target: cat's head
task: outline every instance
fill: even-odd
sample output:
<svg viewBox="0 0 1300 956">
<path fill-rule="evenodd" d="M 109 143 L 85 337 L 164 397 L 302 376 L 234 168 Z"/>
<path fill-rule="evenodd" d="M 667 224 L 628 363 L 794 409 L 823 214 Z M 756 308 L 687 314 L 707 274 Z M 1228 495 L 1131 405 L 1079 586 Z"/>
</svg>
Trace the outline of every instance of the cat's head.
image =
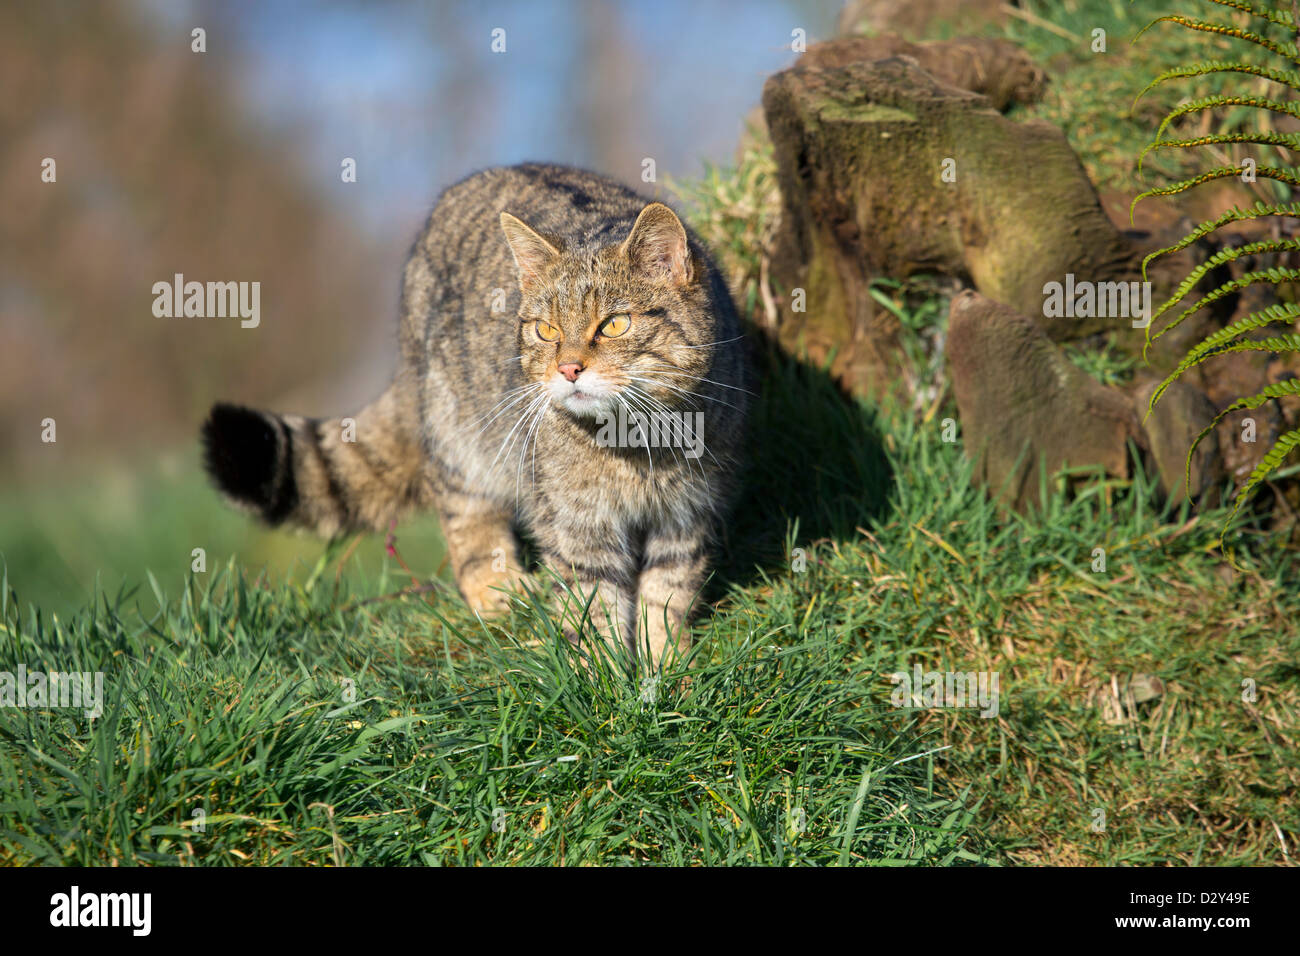
<svg viewBox="0 0 1300 956">
<path fill-rule="evenodd" d="M 657 201 L 645 206 L 626 237 L 594 252 L 569 250 L 562 238 L 542 235 L 509 213 L 502 212 L 500 221 L 516 263 L 521 291 L 519 342 L 522 368 L 528 381 L 540 385 L 555 407 L 581 419 L 614 414 L 621 408 L 636 411 L 697 407 L 692 399 L 708 368 L 718 326 L 710 309 L 708 269 L 692 251 L 685 228 L 672 210 Z"/>
</svg>

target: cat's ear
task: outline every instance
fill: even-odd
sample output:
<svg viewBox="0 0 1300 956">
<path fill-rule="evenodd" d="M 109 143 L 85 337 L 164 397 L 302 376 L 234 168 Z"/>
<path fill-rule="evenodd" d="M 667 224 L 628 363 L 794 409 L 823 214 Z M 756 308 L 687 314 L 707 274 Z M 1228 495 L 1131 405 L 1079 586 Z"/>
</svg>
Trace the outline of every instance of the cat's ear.
<svg viewBox="0 0 1300 956">
<path fill-rule="evenodd" d="M 526 292 L 540 283 L 543 270 L 559 253 L 553 245 L 519 219 L 504 211 L 500 215 L 500 222 L 517 267 L 521 289 Z"/>
<path fill-rule="evenodd" d="M 639 215 L 631 231 L 621 247 L 635 269 L 657 280 L 667 281 L 675 285 L 684 285 L 691 281 L 693 269 L 686 231 L 676 214 L 667 206 L 657 201 L 646 206 Z"/>
</svg>

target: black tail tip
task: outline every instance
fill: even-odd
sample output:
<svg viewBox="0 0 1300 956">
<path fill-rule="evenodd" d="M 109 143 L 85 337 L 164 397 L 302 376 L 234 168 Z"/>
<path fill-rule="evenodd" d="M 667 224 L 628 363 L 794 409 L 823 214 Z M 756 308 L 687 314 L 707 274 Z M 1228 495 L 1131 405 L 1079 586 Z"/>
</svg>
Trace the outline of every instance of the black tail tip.
<svg viewBox="0 0 1300 956">
<path fill-rule="evenodd" d="M 283 429 L 276 420 L 258 411 L 227 403 L 216 403 L 201 428 L 204 467 L 216 486 L 236 503 L 256 510 L 267 520 L 275 521 L 279 506 L 286 496 L 281 473 L 290 470 L 284 468 L 280 436 Z"/>
</svg>

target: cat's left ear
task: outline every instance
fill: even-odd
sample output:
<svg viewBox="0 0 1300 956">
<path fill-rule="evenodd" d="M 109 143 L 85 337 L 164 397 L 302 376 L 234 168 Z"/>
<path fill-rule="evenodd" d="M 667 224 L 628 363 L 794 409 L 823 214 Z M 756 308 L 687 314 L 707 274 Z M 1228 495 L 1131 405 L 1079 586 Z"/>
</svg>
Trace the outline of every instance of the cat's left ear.
<svg viewBox="0 0 1300 956">
<path fill-rule="evenodd" d="M 684 285 L 690 282 L 694 272 L 685 229 L 675 213 L 663 203 L 652 202 L 642 210 L 621 249 L 636 269 L 655 279 L 669 282 L 675 285 Z"/>
</svg>

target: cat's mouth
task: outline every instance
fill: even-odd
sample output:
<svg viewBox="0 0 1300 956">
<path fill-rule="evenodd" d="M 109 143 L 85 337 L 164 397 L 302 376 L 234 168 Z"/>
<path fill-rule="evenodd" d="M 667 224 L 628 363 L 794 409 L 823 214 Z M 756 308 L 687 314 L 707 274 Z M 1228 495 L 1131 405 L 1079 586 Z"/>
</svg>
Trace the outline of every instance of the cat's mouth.
<svg viewBox="0 0 1300 956">
<path fill-rule="evenodd" d="M 556 404 L 572 414 L 582 417 L 594 416 L 611 408 L 615 403 L 616 386 L 605 380 L 597 373 L 585 373 L 578 381 L 571 382 L 560 376 L 553 377 L 549 383 L 551 395 Z"/>
<path fill-rule="evenodd" d="M 609 408 L 612 403 L 612 396 L 607 393 L 597 393 L 574 388 L 568 395 L 562 397 L 559 401 L 560 405 L 573 414 L 584 417 L 593 416 Z"/>
</svg>

